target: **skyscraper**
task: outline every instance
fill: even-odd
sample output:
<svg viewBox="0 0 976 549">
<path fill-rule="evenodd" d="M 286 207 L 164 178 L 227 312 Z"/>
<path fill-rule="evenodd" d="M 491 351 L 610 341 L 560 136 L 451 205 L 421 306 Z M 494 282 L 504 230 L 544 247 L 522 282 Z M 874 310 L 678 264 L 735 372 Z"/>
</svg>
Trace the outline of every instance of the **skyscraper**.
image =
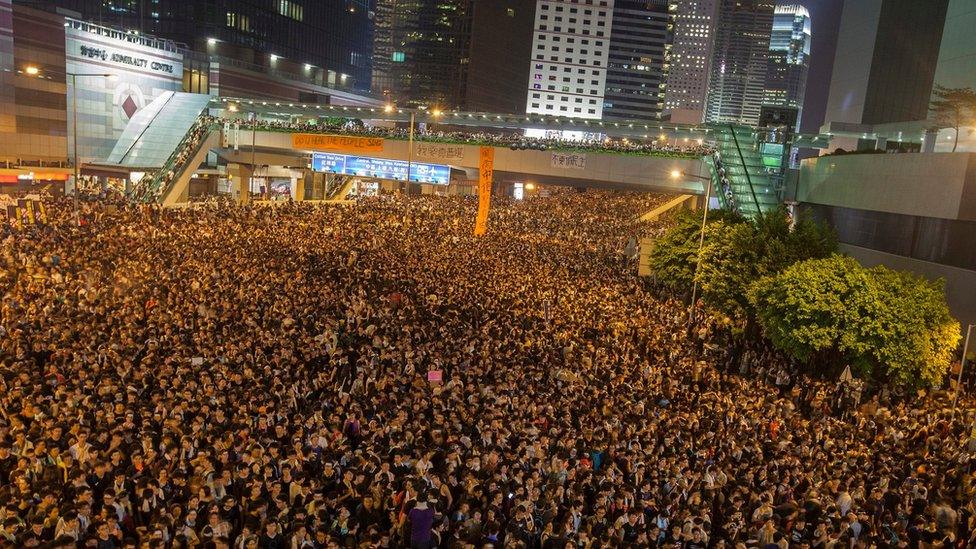
<svg viewBox="0 0 976 549">
<path fill-rule="evenodd" d="M 424 105 L 454 108 L 462 102 L 463 90 L 457 85 L 466 79 L 472 5 L 471 0 L 379 0 L 376 9 L 376 27 L 374 45 L 373 92 L 401 105 L 410 106 Z"/>
<path fill-rule="evenodd" d="M 373 93 L 399 105 L 482 110 L 497 112 L 520 112 L 523 108 L 527 74 L 523 60 L 529 55 L 535 0 L 495 0 L 491 2 L 476 2 L 472 0 L 378 0 L 376 7 L 373 70 Z"/>
<path fill-rule="evenodd" d="M 811 33 L 811 19 L 807 9 L 799 4 L 776 5 L 770 43 L 766 79 L 766 86 L 763 100 L 763 104 L 796 108 L 798 112 L 797 125 L 801 116 L 810 61 Z"/>
<path fill-rule="evenodd" d="M 764 93 L 770 40 L 775 6 L 773 0 L 721 0 L 714 50 L 711 64 L 706 109 L 706 121 L 712 123 L 731 123 L 753 125 L 758 123 Z"/>
<path fill-rule="evenodd" d="M 825 121 L 861 124 L 878 124 L 927 119 L 930 99 L 936 71 L 949 0 L 846 0 L 843 8 L 826 111 Z M 961 2 L 962 10 L 973 6 L 969 0 Z"/>
<path fill-rule="evenodd" d="M 615 0 L 538 0 L 536 10 L 526 109 L 527 113 L 569 116 L 577 118 L 598 119 L 602 118 L 610 45 L 610 37 Z"/>
<path fill-rule="evenodd" d="M 664 105 L 665 93 L 671 46 L 671 26 L 672 18 L 667 0 L 616 0 L 613 12 L 606 81 L 603 118 L 609 120 L 660 120 Z"/>
<path fill-rule="evenodd" d="M 476 2 L 474 6 L 468 76 L 465 88 L 463 108 L 469 111 L 475 111 L 520 114 L 525 114 L 525 91 L 528 86 L 529 75 L 526 62 L 532 51 L 533 29 L 536 0 L 495 0 L 491 2 Z"/>
<path fill-rule="evenodd" d="M 718 4 L 718 0 L 677 0 L 670 6 L 673 17 L 673 37 L 664 106 L 665 114 L 674 122 L 695 124 L 703 122 L 708 83 L 709 69 L 713 47 Z"/>
<path fill-rule="evenodd" d="M 318 80 L 329 86 L 368 90 L 370 86 L 373 20 L 369 0 L 322 1 L 318 0 L 266 0 L 262 2 L 231 0 L 15 0 L 14 3 L 52 11 L 58 8 L 71 10 L 81 19 L 102 25 L 149 34 L 184 44 L 196 51 L 225 57 L 266 68 L 282 70 Z"/>
</svg>

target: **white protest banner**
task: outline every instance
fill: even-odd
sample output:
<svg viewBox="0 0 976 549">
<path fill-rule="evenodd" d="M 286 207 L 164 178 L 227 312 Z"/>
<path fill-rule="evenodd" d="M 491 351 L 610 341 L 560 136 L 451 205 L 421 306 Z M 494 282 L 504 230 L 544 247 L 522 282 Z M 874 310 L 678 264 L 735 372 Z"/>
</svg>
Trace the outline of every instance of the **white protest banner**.
<svg viewBox="0 0 976 549">
<path fill-rule="evenodd" d="M 415 154 L 418 158 L 428 160 L 433 160 L 441 162 L 455 161 L 459 161 L 463 160 L 464 150 L 462 145 L 456 145 L 433 143 L 421 143 L 414 144 Z"/>
<path fill-rule="evenodd" d="M 568 153 L 552 152 L 551 157 L 551 167 L 555 168 L 570 169 L 586 169 L 586 154 L 576 153 Z"/>
</svg>

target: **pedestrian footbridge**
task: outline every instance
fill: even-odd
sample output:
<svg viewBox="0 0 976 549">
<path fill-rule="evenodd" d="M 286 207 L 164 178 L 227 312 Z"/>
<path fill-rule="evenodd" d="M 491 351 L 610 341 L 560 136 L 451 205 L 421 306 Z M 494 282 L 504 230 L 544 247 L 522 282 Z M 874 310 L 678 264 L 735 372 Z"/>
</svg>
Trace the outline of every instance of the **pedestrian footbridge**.
<svg viewBox="0 0 976 549">
<path fill-rule="evenodd" d="M 441 183 L 472 184 L 477 181 L 481 149 L 486 145 L 494 149 L 494 182 L 515 182 L 643 190 L 680 195 L 705 195 L 708 180 L 723 206 L 754 216 L 778 206 L 782 170 L 776 175 L 762 146 L 764 132 L 742 126 L 651 126 L 638 124 L 561 120 L 550 117 L 519 117 L 470 113 L 441 113 L 314 105 L 298 106 L 215 99 L 195 94 L 167 93 L 139 112 L 132 120 L 105 165 L 141 170 L 147 173 L 134 190 L 134 197 L 170 206 L 185 201 L 191 176 L 206 163 L 241 167 L 237 184 L 243 184 L 255 166 L 282 166 L 354 176 L 405 180 L 409 165 L 411 182 L 430 182 L 417 166 L 435 165 Z M 551 142 L 542 150 L 494 144 L 489 131 L 512 134 L 530 127 L 546 129 L 555 124 L 564 129 L 639 140 L 657 131 L 667 131 L 669 143 L 694 140 L 712 147 L 716 152 L 702 157 L 679 153 L 564 148 Z M 463 142 L 434 138 L 417 139 L 411 144 L 403 132 L 387 131 L 379 135 L 368 126 L 390 128 L 408 122 L 412 125 L 416 116 L 421 126 L 433 124 L 447 128 L 447 136 L 459 132 L 474 136 Z"/>
</svg>

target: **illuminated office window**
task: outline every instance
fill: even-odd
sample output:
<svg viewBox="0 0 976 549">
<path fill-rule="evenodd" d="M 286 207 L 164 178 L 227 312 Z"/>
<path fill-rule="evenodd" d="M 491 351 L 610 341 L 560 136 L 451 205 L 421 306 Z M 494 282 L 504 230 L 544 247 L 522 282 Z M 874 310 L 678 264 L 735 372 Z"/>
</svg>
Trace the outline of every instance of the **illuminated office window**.
<svg viewBox="0 0 976 549">
<path fill-rule="evenodd" d="M 303 6 L 302 6 L 293 0 L 279 0 L 279 14 L 297 21 L 303 21 Z"/>
</svg>

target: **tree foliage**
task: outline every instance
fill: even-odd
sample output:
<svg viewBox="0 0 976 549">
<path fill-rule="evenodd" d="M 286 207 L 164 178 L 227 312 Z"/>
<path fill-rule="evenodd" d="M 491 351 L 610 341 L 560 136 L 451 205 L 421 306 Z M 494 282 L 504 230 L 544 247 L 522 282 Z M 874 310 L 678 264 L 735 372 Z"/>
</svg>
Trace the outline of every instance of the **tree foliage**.
<svg viewBox="0 0 976 549">
<path fill-rule="evenodd" d="M 801 262 L 789 267 L 779 274 L 761 279 L 751 287 L 750 299 L 765 334 L 775 346 L 801 361 L 808 362 L 819 356 L 824 358 L 846 348 L 845 335 L 848 325 L 847 304 L 854 296 L 865 293 L 869 285 L 868 278 L 858 263 L 850 258 L 836 255 L 826 259 Z"/>
<path fill-rule="evenodd" d="M 825 258 L 798 262 L 776 275 L 763 278 L 753 285 L 749 295 L 764 333 L 774 345 L 823 375 L 834 375 L 846 364 L 860 375 L 905 386 L 925 386 L 935 384 L 943 378 L 959 341 L 959 324 L 949 315 L 943 285 L 881 267 L 866 269 L 849 257 L 835 255 Z"/>
<path fill-rule="evenodd" d="M 649 262 L 661 285 L 679 295 L 689 295 L 700 256 L 702 263 L 697 273 L 702 298 L 707 307 L 729 318 L 749 336 L 759 337 L 759 329 L 775 346 L 820 375 L 835 376 L 848 364 L 861 377 L 907 386 L 933 385 L 942 379 L 959 342 L 959 325 L 948 312 L 943 285 L 881 267 L 866 269 L 854 259 L 836 254 L 837 241 L 832 229 L 800 217 L 794 224 L 782 209 L 752 222 L 725 212 L 710 212 L 700 255 L 701 212 L 682 212 L 677 216 L 673 227 L 656 243 Z"/>
<path fill-rule="evenodd" d="M 932 385 L 941 381 L 952 359 L 961 337 L 959 324 L 951 315 L 946 304 L 944 281 L 931 282 L 906 272 L 896 272 L 881 266 L 869 270 L 881 301 L 877 305 L 878 316 L 867 319 L 868 325 L 861 330 L 872 343 L 870 351 L 872 357 L 877 363 L 886 365 L 884 379 L 903 385 Z"/>
<path fill-rule="evenodd" d="M 665 234 L 655 242 L 650 257 L 650 266 L 660 284 L 677 295 L 690 291 L 693 281 L 698 259 L 703 212 L 686 210 L 676 213 L 673 224 Z M 728 226 L 746 222 L 742 217 L 724 210 L 710 211 L 706 226 L 706 243 L 725 232 Z"/>
<path fill-rule="evenodd" d="M 802 217 L 792 226 L 786 210 L 779 210 L 763 216 L 757 223 L 738 223 L 707 240 L 703 253 L 702 267 L 699 272 L 699 282 L 705 302 L 714 309 L 731 318 L 752 319 L 755 314 L 748 298 L 748 289 L 760 278 L 778 273 L 796 262 L 808 259 L 827 257 L 836 251 L 836 235 L 827 227 Z"/>
<path fill-rule="evenodd" d="M 932 118 L 937 128 L 952 128 L 955 132 L 955 138 L 952 152 L 956 151 L 958 144 L 960 129 L 971 118 L 976 110 L 976 92 L 971 88 L 949 88 L 937 85 L 933 91 L 933 98 L 930 104 L 930 110 L 932 114 Z"/>
</svg>

